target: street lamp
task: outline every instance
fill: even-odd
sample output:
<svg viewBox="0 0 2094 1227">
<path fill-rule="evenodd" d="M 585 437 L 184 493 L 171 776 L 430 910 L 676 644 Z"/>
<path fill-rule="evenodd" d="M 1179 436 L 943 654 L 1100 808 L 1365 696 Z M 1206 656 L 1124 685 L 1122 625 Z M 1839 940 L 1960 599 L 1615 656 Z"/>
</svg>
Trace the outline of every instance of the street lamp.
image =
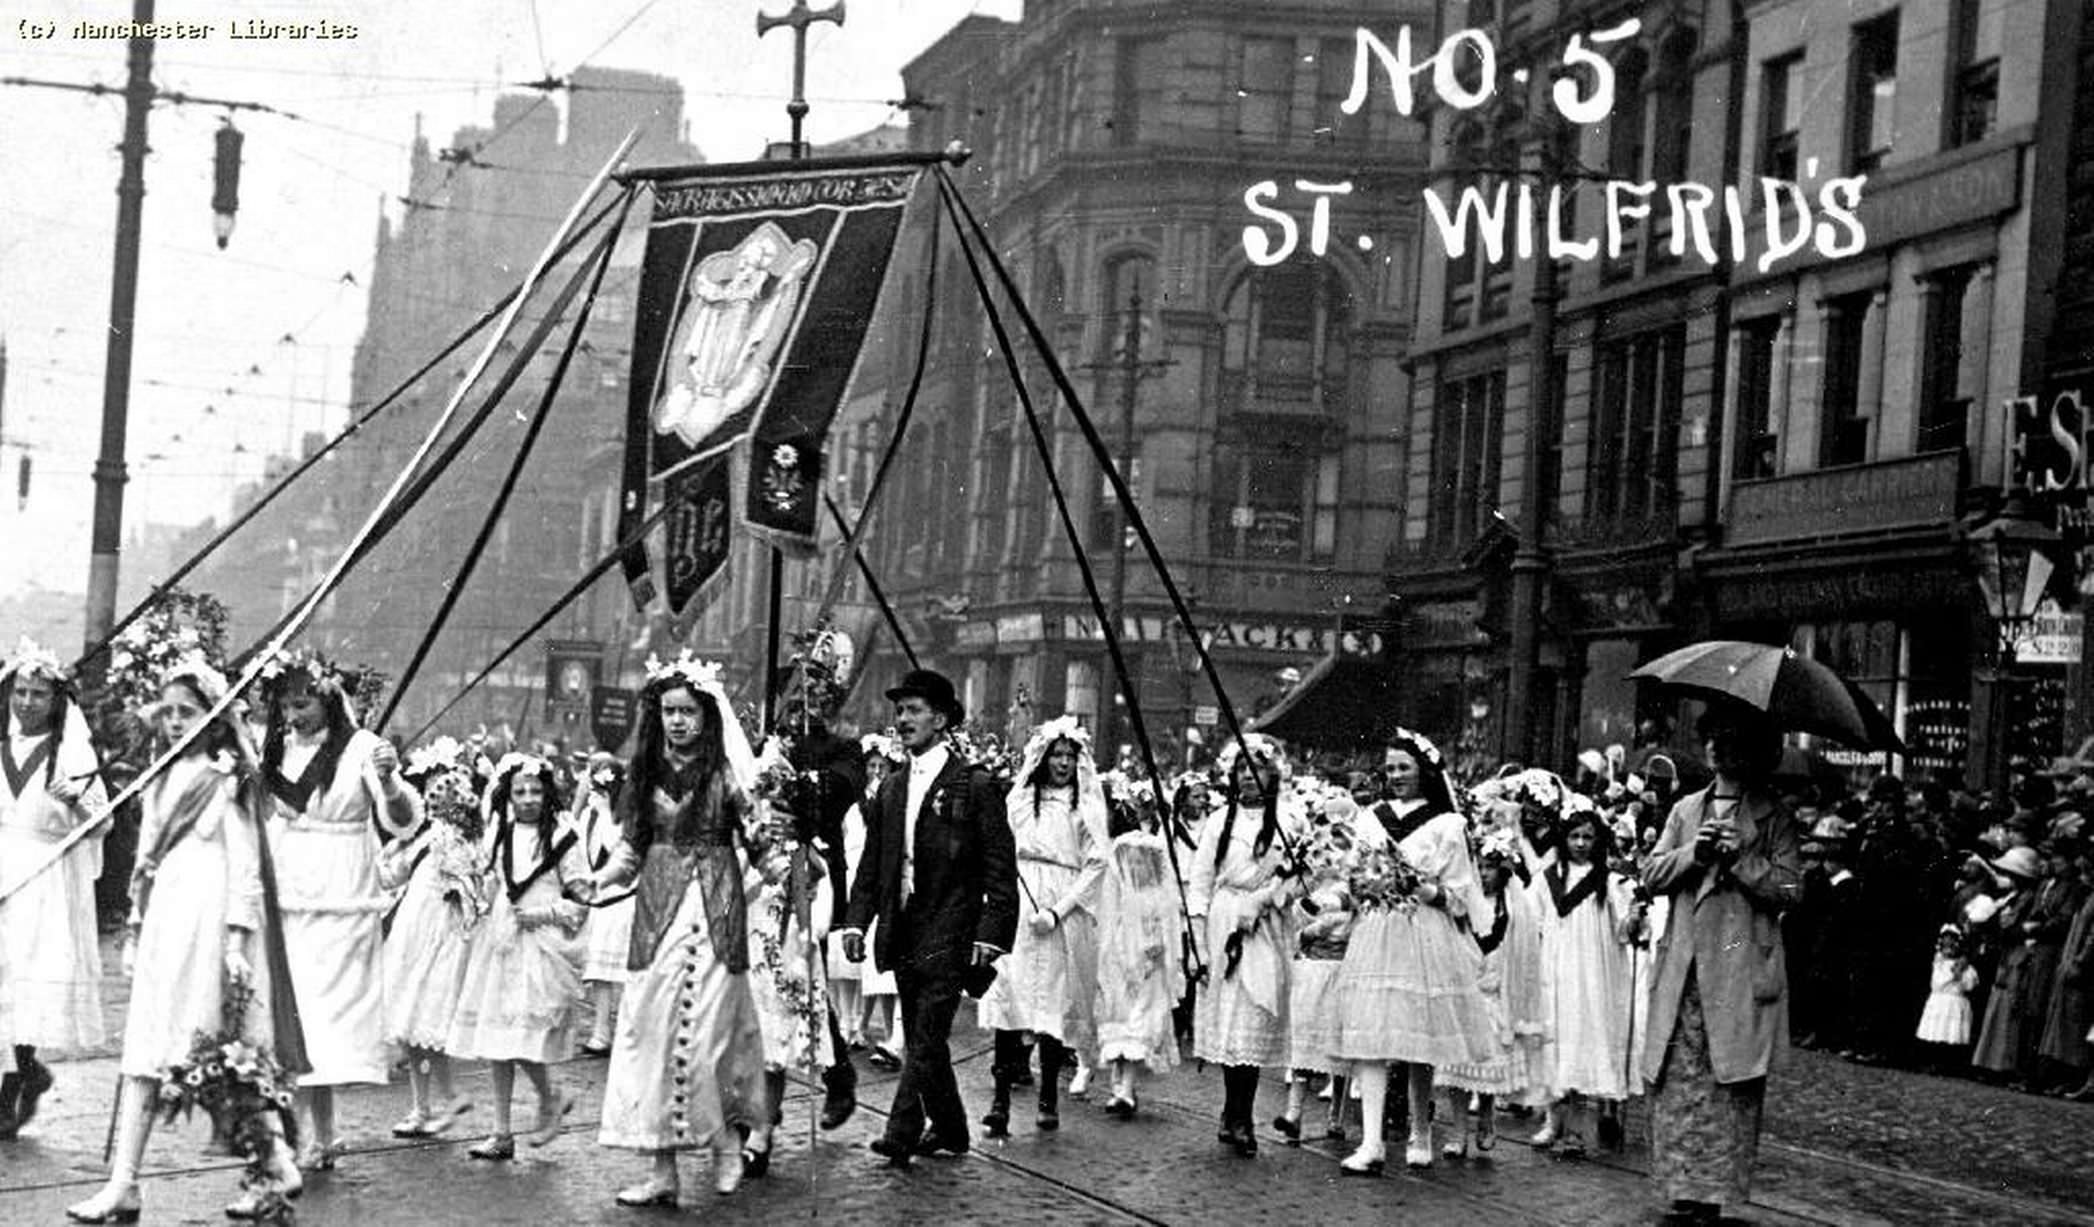
<svg viewBox="0 0 2094 1227">
<path fill-rule="evenodd" d="M 2052 552 L 2062 540 L 2053 528 L 2030 515 L 2025 493 L 2012 491 L 1999 515 L 1970 531 L 1966 540 L 1981 597 L 1997 632 L 1997 666 L 1990 679 L 1992 684 L 1985 782 L 1998 796 L 2005 793 L 2010 771 L 2010 755 L 2006 744 L 2012 676 L 2020 637 L 2034 619 L 2056 565 Z"/>
<path fill-rule="evenodd" d="M 1999 515 L 1971 531 L 1967 538 L 1984 606 L 1998 628 L 2002 666 L 2013 664 L 2019 635 L 2034 618 L 2056 565 L 2051 553 L 2062 541 L 2057 531 L 2030 515 L 2024 493 L 2015 491 Z"/>
</svg>

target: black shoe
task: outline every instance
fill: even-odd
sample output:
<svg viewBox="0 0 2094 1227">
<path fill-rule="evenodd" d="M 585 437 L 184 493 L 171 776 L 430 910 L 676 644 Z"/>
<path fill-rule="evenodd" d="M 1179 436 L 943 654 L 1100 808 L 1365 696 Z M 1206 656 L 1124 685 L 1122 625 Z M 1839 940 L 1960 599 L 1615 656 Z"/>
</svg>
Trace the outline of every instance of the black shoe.
<svg viewBox="0 0 2094 1227">
<path fill-rule="evenodd" d="M 741 1151 L 744 1179 L 760 1179 L 767 1176 L 773 1150 L 769 1148 L 760 1151 L 744 1145 Z"/>
<path fill-rule="evenodd" d="M 916 1146 L 914 1153 L 918 1155 L 934 1155 L 940 1153 L 946 1153 L 957 1157 L 969 1153 L 972 1144 L 966 1137 L 948 1138 L 943 1135 L 934 1127 L 927 1130 Z"/>
<path fill-rule="evenodd" d="M 901 1069 L 901 1058 L 883 1046 L 875 1045 L 867 1059 L 869 1064 L 882 1071 L 892 1072 Z"/>
<path fill-rule="evenodd" d="M 996 1084 L 992 1096 L 992 1105 L 981 1121 L 987 1137 L 1000 1139 L 1009 1137 L 1010 1086 L 1000 1079 Z"/>
<path fill-rule="evenodd" d="M 1059 1116 L 1057 1110 L 1043 1104 L 1036 1119 L 1036 1125 L 1039 1131 L 1050 1132 L 1057 1131 L 1059 1127 Z"/>
<path fill-rule="evenodd" d="M 845 1123 L 854 1115 L 857 1105 L 855 1099 L 855 1088 L 836 1087 L 831 1089 L 826 1096 L 819 1124 L 822 1131 L 832 1131 Z"/>
<path fill-rule="evenodd" d="M 1271 1126 L 1284 1137 L 1288 1146 L 1300 1146 L 1301 1130 L 1299 1121 L 1291 1119 L 1283 1114 L 1275 1117 Z"/>
<path fill-rule="evenodd" d="M 1248 1122 L 1238 1123 L 1232 1132 L 1231 1143 L 1239 1156 L 1246 1157 L 1256 1156 L 1258 1149 L 1258 1144 L 1254 1131 Z"/>
<path fill-rule="evenodd" d="M 33 1063 L 22 1073 L 18 1105 L 14 1111 L 14 1124 L 17 1129 L 30 1123 L 36 1115 L 39 1101 L 43 1095 L 51 1089 L 55 1081 L 49 1067 L 32 1059 Z"/>
<path fill-rule="evenodd" d="M 1596 1140 L 1599 1148 L 1606 1151 L 1619 1152 L 1624 1148 L 1624 1125 L 1618 1117 L 1603 1116 L 1598 1119 L 1596 1127 Z"/>
<path fill-rule="evenodd" d="M 912 1148 L 906 1143 L 883 1136 L 868 1143 L 868 1149 L 886 1159 L 888 1166 L 900 1169 L 910 1168 Z"/>
</svg>

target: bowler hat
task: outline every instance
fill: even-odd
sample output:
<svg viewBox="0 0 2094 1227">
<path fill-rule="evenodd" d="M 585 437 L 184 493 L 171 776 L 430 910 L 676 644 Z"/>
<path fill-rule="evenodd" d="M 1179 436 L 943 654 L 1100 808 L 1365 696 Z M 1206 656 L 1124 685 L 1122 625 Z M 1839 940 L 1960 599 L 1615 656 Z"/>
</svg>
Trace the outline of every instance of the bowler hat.
<svg viewBox="0 0 2094 1227">
<path fill-rule="evenodd" d="M 951 680 L 934 670 L 914 669 L 905 673 L 899 683 L 884 693 L 891 702 L 907 697 L 923 698 L 934 710 L 946 713 L 950 725 L 957 727 L 965 721 L 965 710 L 958 698 Z"/>
</svg>

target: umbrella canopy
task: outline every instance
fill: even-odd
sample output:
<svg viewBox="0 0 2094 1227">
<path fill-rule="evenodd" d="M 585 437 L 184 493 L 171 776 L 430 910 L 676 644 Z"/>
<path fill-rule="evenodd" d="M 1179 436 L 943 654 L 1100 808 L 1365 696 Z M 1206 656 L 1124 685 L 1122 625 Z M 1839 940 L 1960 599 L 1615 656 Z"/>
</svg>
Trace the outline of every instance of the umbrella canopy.
<svg viewBox="0 0 2094 1227">
<path fill-rule="evenodd" d="M 1830 736 L 1856 748 L 1903 752 L 1904 747 L 1887 716 L 1859 687 L 1827 666 L 1779 646 L 1728 640 L 1711 640 L 1678 649 L 1640 667 L 1628 675 L 1704 698 L 1722 698 L 1740 701 L 1763 712 L 1782 728 Z"/>
</svg>

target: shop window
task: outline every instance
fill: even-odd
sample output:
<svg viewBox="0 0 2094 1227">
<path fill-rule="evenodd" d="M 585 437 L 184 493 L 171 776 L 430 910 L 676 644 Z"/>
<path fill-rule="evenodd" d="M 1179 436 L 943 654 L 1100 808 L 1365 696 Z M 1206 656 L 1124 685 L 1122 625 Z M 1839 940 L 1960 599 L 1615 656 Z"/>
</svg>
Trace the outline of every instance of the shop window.
<svg viewBox="0 0 2094 1227">
<path fill-rule="evenodd" d="M 1428 532 L 1437 545 L 1457 549 L 1473 540 L 1496 505 L 1504 411 L 1505 377 L 1501 371 L 1466 379 L 1442 380 L 1433 407 L 1433 455 Z"/>
<path fill-rule="evenodd" d="M 1871 307 L 1872 292 L 1863 292 L 1826 301 L 1823 396 L 1821 400 L 1820 465 L 1824 467 L 1858 464 L 1868 459 L 1869 418 L 1865 415 L 1872 406 L 1860 405 L 1860 388 L 1863 365 L 1864 336 Z"/>
<path fill-rule="evenodd" d="M 1311 485 L 1319 475 L 1316 461 L 1302 452 L 1270 446 L 1216 447 L 1212 477 L 1214 494 L 1210 516 L 1210 548 L 1216 556 L 1289 562 L 1301 562 L 1310 543 L 1310 519 L 1319 490 Z"/>
<path fill-rule="evenodd" d="M 1894 143 L 1897 87 L 1898 14 L 1894 11 L 1854 27 L 1849 64 L 1849 165 L 1854 173 L 1870 173 L 1878 169 Z"/>
<path fill-rule="evenodd" d="M 1224 304 L 1224 342 L 1221 363 L 1221 398 L 1224 411 L 1287 414 L 1341 412 L 1347 407 L 1352 315 L 1351 291 L 1325 260 L 1310 260 L 1254 271 L 1238 281 Z"/>
<path fill-rule="evenodd" d="M 1790 180 L 1796 180 L 1799 166 L 1799 142 L 1803 105 L 1801 74 L 1803 59 L 1799 52 L 1768 62 L 1762 68 L 1762 135 L 1758 163 L 1759 176 Z"/>
<path fill-rule="evenodd" d="M 1953 0 L 1950 34 L 1949 103 L 1943 110 L 1948 129 L 1944 144 L 1953 147 L 1984 140 L 1997 129 L 2002 6 L 1995 4 L 1988 7 L 1983 0 Z"/>
<path fill-rule="evenodd" d="M 1736 330 L 1738 372 L 1732 476 L 1739 481 L 1771 477 L 1776 474 L 1780 423 L 1776 420 L 1777 404 L 1774 394 L 1776 379 L 1786 378 L 1786 370 L 1776 370 L 1774 355 L 1780 329 L 1779 318 L 1754 321 Z"/>
<path fill-rule="evenodd" d="M 1247 38 L 1243 43 L 1236 91 L 1238 99 L 1237 135 L 1240 140 L 1263 143 L 1277 143 L 1289 133 L 1295 44 L 1291 38 Z"/>
</svg>

